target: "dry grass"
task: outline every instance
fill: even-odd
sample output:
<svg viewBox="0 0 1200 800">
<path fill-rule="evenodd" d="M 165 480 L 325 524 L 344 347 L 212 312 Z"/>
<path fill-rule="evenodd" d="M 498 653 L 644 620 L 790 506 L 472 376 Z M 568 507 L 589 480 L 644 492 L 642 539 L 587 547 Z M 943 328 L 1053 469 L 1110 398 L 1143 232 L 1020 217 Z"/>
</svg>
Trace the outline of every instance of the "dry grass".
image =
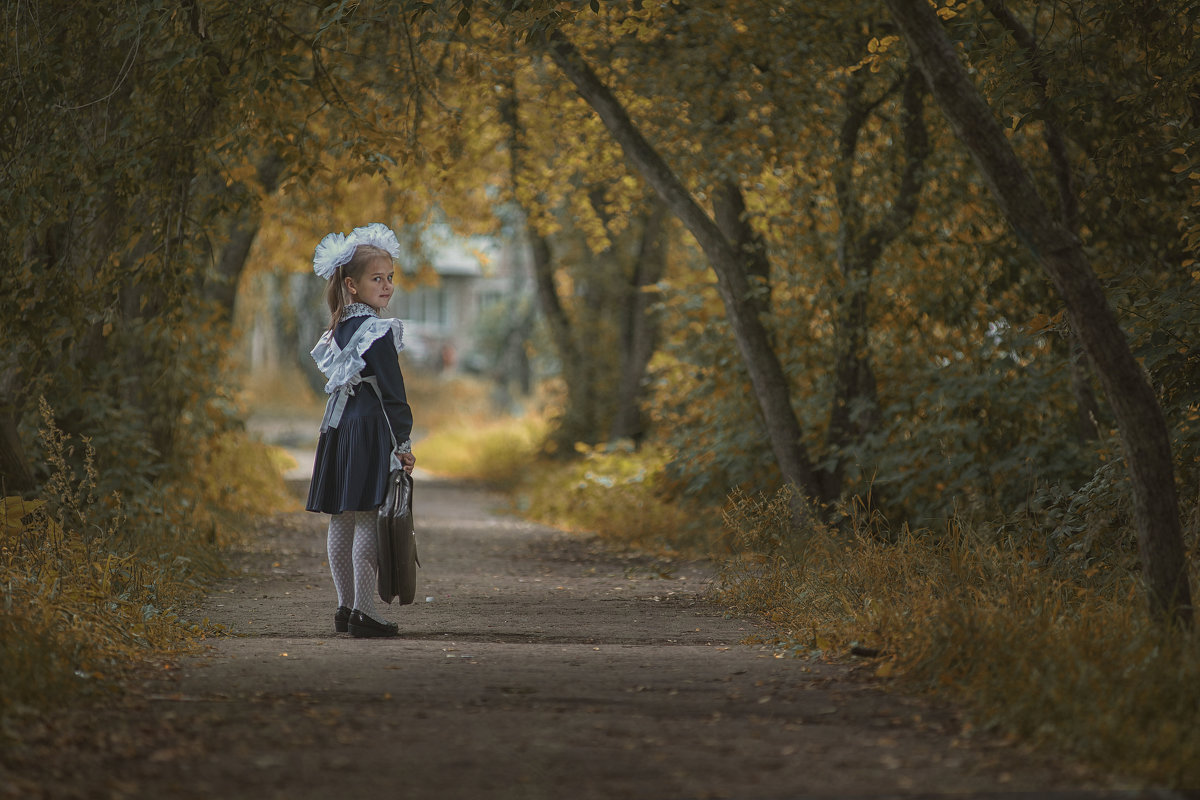
<svg viewBox="0 0 1200 800">
<path fill-rule="evenodd" d="M 133 506 L 116 497 L 95 497 L 98 476 L 87 441 L 73 443 L 55 427 L 50 409 L 43 403 L 42 442 L 51 476 L 39 499 L 3 498 L 0 503 L 0 719 L 7 714 L 69 703 L 84 693 L 109 687 L 133 664 L 151 654 L 189 649 L 196 639 L 216 630 L 208 625 L 182 622 L 173 610 L 196 593 L 204 581 L 220 573 L 219 547 L 237 538 L 249 514 L 267 512 L 291 503 L 283 489 L 278 452 L 235 431 L 212 437 L 195 456 L 191 483 L 171 489 L 146 489 Z M 71 451 L 79 447 L 85 455 L 81 472 L 71 466 Z"/>
<path fill-rule="evenodd" d="M 849 536 L 822 529 L 791 531 L 785 494 L 769 500 L 734 496 L 726 513 L 737 555 L 724 566 L 720 590 L 723 601 L 744 611 L 765 615 L 778 627 L 781 643 L 799 652 L 822 650 L 840 653 L 855 645 L 880 650 L 877 674 L 899 678 L 909 686 L 947 692 L 973 710 L 980 722 L 1074 754 L 1108 770 L 1180 787 L 1200 786 L 1200 637 L 1157 627 L 1147 618 L 1136 576 L 1106 580 L 1102 591 L 1039 565 L 1030 553 L 980 531 L 953 526 L 945 531 L 886 531 L 866 520 L 853 520 Z"/>
<path fill-rule="evenodd" d="M 675 497 L 662 485 L 662 469 L 668 459 L 666 453 L 648 448 L 637 450 L 578 447 L 580 458 L 573 460 L 543 459 L 531 465 L 515 495 L 518 508 L 529 517 L 554 526 L 593 533 L 613 545 L 652 553 L 707 557 L 711 555 L 722 534 L 714 515 Z"/>
<path fill-rule="evenodd" d="M 321 418 L 325 404 L 325 394 L 314 389 L 296 365 L 286 364 L 273 369 L 261 369 L 243 372 L 240 376 L 240 388 L 237 399 L 241 406 L 265 415 L 285 417 Z"/>
<path fill-rule="evenodd" d="M 461 425 L 446 424 L 416 445 L 420 467 L 436 474 L 479 480 L 501 489 L 511 489 L 522 480 L 540 445 L 545 431 L 544 422 L 536 419 L 502 419 L 476 422 L 467 421 Z"/>
<path fill-rule="evenodd" d="M 495 412 L 492 402 L 492 384 L 482 379 L 464 375 L 441 375 L 423 370 L 409 368 L 405 370 L 406 391 L 416 419 L 416 435 L 421 438 L 447 430 L 462 430 L 504 418 Z"/>
</svg>

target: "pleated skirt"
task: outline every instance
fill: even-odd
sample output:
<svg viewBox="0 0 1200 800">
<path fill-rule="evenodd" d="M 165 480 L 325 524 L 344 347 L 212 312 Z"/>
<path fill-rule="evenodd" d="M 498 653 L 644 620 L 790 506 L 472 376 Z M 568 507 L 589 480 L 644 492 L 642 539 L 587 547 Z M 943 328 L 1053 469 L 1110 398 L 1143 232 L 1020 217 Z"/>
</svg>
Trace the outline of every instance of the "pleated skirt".
<svg viewBox="0 0 1200 800">
<path fill-rule="evenodd" d="M 306 507 L 308 511 L 335 514 L 351 511 L 369 511 L 377 509 L 386 497 L 390 467 L 391 434 L 379 400 L 370 389 L 364 388 L 349 398 L 339 425 L 321 434 L 318 442 Z"/>
</svg>

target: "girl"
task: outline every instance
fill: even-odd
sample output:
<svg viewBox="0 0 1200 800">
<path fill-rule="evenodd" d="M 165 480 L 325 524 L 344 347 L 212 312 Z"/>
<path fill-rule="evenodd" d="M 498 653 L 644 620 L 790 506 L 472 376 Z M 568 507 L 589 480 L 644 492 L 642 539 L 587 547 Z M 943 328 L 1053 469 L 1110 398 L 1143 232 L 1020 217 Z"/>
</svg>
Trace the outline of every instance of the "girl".
<svg viewBox="0 0 1200 800">
<path fill-rule="evenodd" d="M 400 255 L 395 233 L 379 222 L 355 229 L 348 237 L 338 232 L 327 235 L 315 249 L 314 272 L 329 281 L 326 298 L 331 312 L 331 323 L 311 353 L 327 380 L 328 403 L 321 428 L 306 509 L 331 514 L 328 535 L 328 558 L 338 599 L 334 630 L 358 637 L 398 636 L 398 624 L 379 621 L 374 599 L 377 589 L 377 510 L 386 497 L 389 470 L 403 468 L 410 474 L 415 464 L 410 438 L 413 421 L 397 356 L 403 346 L 401 321 L 379 317 L 393 293 L 393 260 Z"/>
</svg>

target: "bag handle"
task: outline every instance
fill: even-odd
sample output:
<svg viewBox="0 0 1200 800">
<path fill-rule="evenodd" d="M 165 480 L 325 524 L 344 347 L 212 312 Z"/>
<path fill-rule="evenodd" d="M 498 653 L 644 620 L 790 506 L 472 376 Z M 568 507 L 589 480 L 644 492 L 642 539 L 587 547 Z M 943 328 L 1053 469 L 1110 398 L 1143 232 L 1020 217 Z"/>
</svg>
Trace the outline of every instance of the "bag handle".
<svg viewBox="0 0 1200 800">
<path fill-rule="evenodd" d="M 373 393 L 377 398 L 380 404 L 386 424 L 387 424 L 392 445 L 390 456 L 390 466 L 391 470 L 402 469 L 403 465 L 396 454 L 398 444 L 386 410 L 376 376 L 373 375 L 362 377 L 361 382 L 371 387 Z"/>
</svg>

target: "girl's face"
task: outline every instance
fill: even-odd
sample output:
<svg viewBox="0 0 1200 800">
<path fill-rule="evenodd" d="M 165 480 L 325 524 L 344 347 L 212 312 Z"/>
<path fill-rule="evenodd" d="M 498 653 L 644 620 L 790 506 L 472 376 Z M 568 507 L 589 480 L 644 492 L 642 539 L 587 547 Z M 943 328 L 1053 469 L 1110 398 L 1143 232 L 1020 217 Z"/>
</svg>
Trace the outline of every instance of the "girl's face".
<svg viewBox="0 0 1200 800">
<path fill-rule="evenodd" d="M 390 259 L 379 258 L 369 263 L 358 280 L 348 277 L 345 281 L 352 302 L 366 303 L 377 311 L 382 311 L 388 304 L 393 293 L 393 267 Z"/>
</svg>

